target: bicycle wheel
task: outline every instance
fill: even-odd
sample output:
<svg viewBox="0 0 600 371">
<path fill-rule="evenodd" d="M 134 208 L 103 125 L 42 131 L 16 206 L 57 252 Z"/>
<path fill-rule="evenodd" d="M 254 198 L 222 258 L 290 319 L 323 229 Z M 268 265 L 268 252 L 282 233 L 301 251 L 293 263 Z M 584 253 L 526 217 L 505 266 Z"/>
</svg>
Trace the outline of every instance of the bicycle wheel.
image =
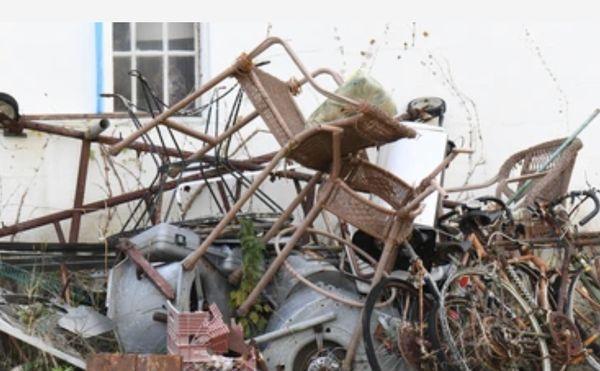
<svg viewBox="0 0 600 371">
<path fill-rule="evenodd" d="M 418 290 L 409 282 L 402 279 L 389 277 L 383 280 L 373 287 L 366 300 L 362 318 L 363 338 L 367 357 L 372 370 L 376 371 L 420 369 L 427 360 L 423 359 L 423 350 L 426 344 L 420 334 L 420 310 L 423 309 L 424 317 L 431 306 L 431 301 L 425 298 L 421 308 Z"/>
<path fill-rule="evenodd" d="M 590 260 L 590 265 L 591 269 L 587 271 L 581 270 L 572 278 L 568 293 L 567 310 L 567 315 L 570 320 L 574 322 L 579 330 L 581 337 L 589 352 L 585 355 L 587 363 L 596 370 L 600 370 L 600 256 L 596 256 Z"/>
<path fill-rule="evenodd" d="M 551 371 L 548 348 L 542 334 L 541 328 L 530 307 L 527 303 L 510 284 L 501 279 L 497 274 L 483 268 L 472 268 L 458 271 L 447 280 L 442 289 L 438 312 L 441 333 L 445 347 L 441 350 L 448 363 L 448 367 L 464 370 L 513 370 L 518 369 Z"/>
</svg>

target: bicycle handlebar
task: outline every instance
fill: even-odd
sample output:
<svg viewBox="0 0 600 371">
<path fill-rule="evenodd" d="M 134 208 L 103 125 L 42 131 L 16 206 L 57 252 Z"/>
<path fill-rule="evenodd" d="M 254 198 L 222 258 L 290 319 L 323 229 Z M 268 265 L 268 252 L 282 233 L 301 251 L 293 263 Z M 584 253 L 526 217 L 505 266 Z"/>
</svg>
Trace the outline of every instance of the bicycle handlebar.
<svg viewBox="0 0 600 371">
<path fill-rule="evenodd" d="M 547 205 L 550 210 L 565 200 L 569 198 L 573 198 L 581 196 L 592 199 L 594 203 L 594 209 L 587 215 L 578 222 L 579 226 L 583 226 L 593 219 L 600 211 L 600 201 L 595 193 L 598 192 L 594 189 L 588 189 L 590 190 L 576 191 L 572 191 L 567 194 L 552 201 Z"/>
</svg>

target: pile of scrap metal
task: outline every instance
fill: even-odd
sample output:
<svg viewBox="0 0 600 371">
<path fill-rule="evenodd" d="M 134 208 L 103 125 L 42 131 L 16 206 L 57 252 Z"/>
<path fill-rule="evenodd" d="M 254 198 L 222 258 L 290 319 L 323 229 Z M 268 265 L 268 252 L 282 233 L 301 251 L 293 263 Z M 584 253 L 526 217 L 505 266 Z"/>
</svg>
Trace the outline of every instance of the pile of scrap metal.
<svg viewBox="0 0 600 371">
<path fill-rule="evenodd" d="M 395 340 L 380 345 L 391 361 L 384 369 L 424 368 L 430 344 L 424 341 L 424 302 L 431 303 L 431 293 L 423 293 L 423 279 L 436 283 L 448 275 L 450 263 L 436 256 L 440 239 L 434 227 L 440 216 L 443 172 L 458 154 L 471 152 L 448 145 L 442 122 L 446 104 L 439 98 L 414 99 L 402 115 L 378 83 L 359 72 L 346 81 L 327 68 L 310 73 L 285 41 L 271 37 L 172 107 L 165 107 L 140 73 L 131 71 L 144 91 L 150 113 L 144 118 L 124 96 L 109 96 L 123 101 L 136 129 L 123 139 L 104 135 L 109 115 L 85 132 L 44 124 L 19 114 L 15 103 L 0 113 L 5 132 L 15 136 L 28 129 L 82 140 L 81 157 L 73 208 L 0 228 L 0 238 L 45 225 L 55 226 L 58 242 L 41 245 L 33 243 L 1 243 L 2 264 L 26 272 L 39 265 L 50 271 L 43 286 L 56 281 L 58 288 L 31 295 L 2 292 L 1 330 L 76 366 L 97 370 L 120 369 L 184 369 L 365 370 L 376 366 L 362 343 L 365 305 L 378 308 L 379 339 L 388 335 Z M 93 143 L 108 147 L 106 152 L 115 157 L 126 148 L 151 155 L 157 168 L 154 180 L 147 188 L 84 204 L 89 153 Z M 138 203 L 120 231 L 100 244 L 78 243 L 81 215 L 131 202 Z M 391 276 L 406 278 L 408 292 L 419 293 L 421 327 L 397 326 L 390 318 L 406 314 L 389 305 L 405 293 L 398 288 L 380 301 L 369 301 L 371 289 Z M 178 189 L 196 183 L 220 210 L 209 218 L 187 219 L 187 208 L 176 218 L 172 206 L 180 195 Z M 281 46 L 302 75 L 285 82 L 269 73 L 257 59 L 273 45 Z M 245 158 L 231 143 L 243 146 L 253 141 L 257 132 L 244 136 L 241 131 L 257 121 L 260 128 L 265 126 L 281 147 L 278 151 Z M 29 306 L 37 302 L 61 315 L 43 317 L 50 322 L 42 331 L 25 326 L 15 313 L 9 320 L 10 306 Z M 563 167 L 541 168 L 539 174 L 502 178 L 502 187 L 547 179 L 559 174 L 566 188 L 575 157 Z M 264 188 L 265 181 L 292 180 L 297 193 L 283 208 Z M 327 100 L 306 120 L 295 100 L 306 84 Z M 201 115 L 206 124 L 204 132 L 177 122 L 173 117 Z M 201 142 L 200 149 L 190 152 L 177 143 L 177 134 Z M 334 93 L 315 81 L 321 75 L 330 75 L 338 86 Z M 245 208 L 252 200 L 266 208 L 257 214 Z M 63 235 L 60 221 L 71 219 L 69 238 Z M 71 347 L 73 336 L 89 340 L 104 336 L 103 341 L 87 341 Z M 107 285 L 99 300 L 92 295 L 99 282 Z M 228 113 L 219 115 L 220 101 L 228 100 Z M 172 357 L 147 359 L 142 354 L 168 354 Z M 466 244 L 456 243 L 447 245 L 464 253 Z M 223 93 L 218 85 L 233 80 L 232 86 Z M 77 278 L 78 274 L 88 274 L 87 286 Z M 576 142 L 560 140 L 561 150 Z M 206 104 L 190 109 L 201 96 Z M 239 112 L 249 104 L 254 109 L 244 115 Z M 368 160 L 378 148 L 378 161 Z M 107 281 L 101 272 L 109 267 Z"/>
</svg>

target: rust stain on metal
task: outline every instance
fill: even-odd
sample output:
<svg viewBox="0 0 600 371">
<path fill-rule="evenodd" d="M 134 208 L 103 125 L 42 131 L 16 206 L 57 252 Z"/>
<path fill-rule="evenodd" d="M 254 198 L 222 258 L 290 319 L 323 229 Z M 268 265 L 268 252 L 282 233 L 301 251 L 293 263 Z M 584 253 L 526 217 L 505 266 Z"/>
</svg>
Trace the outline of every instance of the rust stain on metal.
<svg viewBox="0 0 600 371">
<path fill-rule="evenodd" d="M 176 295 L 172 286 L 154 268 L 144 257 L 141 252 L 137 249 L 133 243 L 126 239 L 121 239 L 117 247 L 127 255 L 136 265 L 142 269 L 148 278 L 161 292 L 165 297 L 171 300 L 174 300 Z"/>
</svg>

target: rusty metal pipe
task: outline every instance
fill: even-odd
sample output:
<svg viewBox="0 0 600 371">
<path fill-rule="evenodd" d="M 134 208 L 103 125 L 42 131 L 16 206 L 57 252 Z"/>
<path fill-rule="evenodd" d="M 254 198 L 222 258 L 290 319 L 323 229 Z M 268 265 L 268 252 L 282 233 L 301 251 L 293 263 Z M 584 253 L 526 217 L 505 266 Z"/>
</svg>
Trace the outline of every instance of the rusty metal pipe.
<svg viewBox="0 0 600 371">
<path fill-rule="evenodd" d="M 112 207 L 146 197 L 150 193 L 156 192 L 160 189 L 158 185 L 153 187 L 145 188 L 123 194 L 113 197 L 83 205 L 78 211 L 84 214 Z M 68 209 L 5 227 L 0 228 L 0 237 L 7 236 L 63 220 L 71 218 L 73 214 L 76 210 L 72 209 Z M 217 177 L 222 173 L 221 169 L 205 171 L 203 178 L 202 174 L 195 174 L 176 180 L 165 182 L 163 186 L 163 190 L 170 190 L 175 188 L 179 185 L 188 182 L 200 180 L 207 178 L 213 178 Z"/>
<path fill-rule="evenodd" d="M 194 268 L 197 262 L 204 254 L 221 233 L 226 226 L 234 219 L 237 213 L 250 198 L 269 175 L 272 170 L 276 167 L 281 159 L 284 158 L 289 150 L 289 145 L 280 150 L 262 172 L 257 175 L 246 193 L 241 197 L 238 200 L 221 220 L 217 226 L 215 226 L 211 232 L 197 249 L 191 253 L 183 260 L 182 265 L 186 270 L 190 270 Z"/>
<path fill-rule="evenodd" d="M 81 140 L 85 140 L 85 132 L 73 129 L 41 123 L 21 120 L 18 125 L 23 125 L 23 128 L 55 135 Z M 180 158 L 192 156 L 193 152 L 183 150 L 180 152 L 173 148 L 165 148 L 158 146 L 152 146 L 146 143 L 134 142 L 126 147 L 139 152 L 154 153 Z M 270 153 L 246 160 L 229 160 L 230 164 L 242 170 L 257 170 L 259 164 L 270 160 L 275 153 Z M 109 145 L 118 143 L 120 139 L 115 137 L 100 135 L 91 142 L 95 142 Z M 205 163 L 216 163 L 215 157 L 206 155 L 201 158 Z"/>
<path fill-rule="evenodd" d="M 192 153 L 185 158 L 185 161 L 188 162 L 197 161 L 205 157 L 208 152 L 214 148 L 221 142 L 229 137 L 249 123 L 257 117 L 258 117 L 258 112 L 254 111 L 245 117 L 237 123 L 219 135 L 211 141 L 200 149 L 194 153 Z M 173 165 L 169 170 L 169 176 L 174 177 L 178 176 L 181 172 L 183 170 L 183 166 L 179 165 Z"/>
<path fill-rule="evenodd" d="M 86 139 L 84 131 L 77 130 L 59 126 L 41 123 L 32 121 L 27 121 L 22 119 L 18 122 L 25 129 L 76 139 L 82 140 Z M 170 148 L 164 148 L 157 146 L 153 147 L 144 143 L 134 142 L 127 146 L 127 148 L 141 152 L 157 153 L 173 157 L 184 157 L 193 154 L 189 151 L 182 151 L 180 154 L 176 149 Z M 95 142 L 110 145 L 118 143 L 121 139 L 114 137 L 102 135 L 99 135 L 91 141 Z"/>
<path fill-rule="evenodd" d="M 84 133 L 84 138 L 87 140 L 94 140 L 103 132 L 110 126 L 110 121 L 107 119 L 101 119 L 101 120 L 97 122 L 87 129 Z"/>
<path fill-rule="evenodd" d="M 21 118 L 22 120 L 31 121 L 41 120 L 42 121 L 57 121 L 82 120 L 105 119 L 129 119 L 130 117 L 128 112 L 114 112 L 110 113 L 85 113 L 63 114 L 32 114 L 22 115 Z M 141 117 L 150 117 L 150 114 L 145 112 L 136 112 L 136 116 Z"/>
<path fill-rule="evenodd" d="M 300 203 L 304 200 L 307 195 L 316 185 L 320 181 L 322 174 L 321 172 L 316 172 L 312 177 L 306 186 L 302 190 L 288 206 L 284 212 L 278 219 L 271 227 L 267 233 L 261 238 L 261 242 L 265 244 L 278 233 L 281 227 L 293 212 Z"/>
<path fill-rule="evenodd" d="M 304 139 L 310 137 L 315 130 L 325 130 L 330 132 L 332 136 L 332 142 L 333 150 L 332 152 L 333 160 L 332 172 L 316 203 L 281 251 L 273 261 L 242 305 L 237 310 L 238 315 L 244 316 L 256 301 L 290 254 L 298 241 L 322 210 L 333 190 L 333 182 L 338 179 L 341 168 L 340 162 L 341 144 L 341 138 L 343 130 L 325 125 L 320 128 L 308 130 L 299 135 L 297 141 L 300 142 Z"/>
<path fill-rule="evenodd" d="M 183 134 L 187 135 L 204 142 L 211 143 L 216 143 L 214 137 L 205 134 L 199 131 L 194 130 L 184 125 L 169 119 L 164 119 L 163 123 L 170 128 Z"/>
<path fill-rule="evenodd" d="M 81 151 L 76 186 L 73 209 L 74 210 L 69 233 L 69 243 L 77 242 L 79 234 L 81 217 L 82 213 L 80 209 L 83 204 L 87 180 L 87 176 L 89 165 L 91 143 L 88 139 L 81 142 Z"/>
</svg>

